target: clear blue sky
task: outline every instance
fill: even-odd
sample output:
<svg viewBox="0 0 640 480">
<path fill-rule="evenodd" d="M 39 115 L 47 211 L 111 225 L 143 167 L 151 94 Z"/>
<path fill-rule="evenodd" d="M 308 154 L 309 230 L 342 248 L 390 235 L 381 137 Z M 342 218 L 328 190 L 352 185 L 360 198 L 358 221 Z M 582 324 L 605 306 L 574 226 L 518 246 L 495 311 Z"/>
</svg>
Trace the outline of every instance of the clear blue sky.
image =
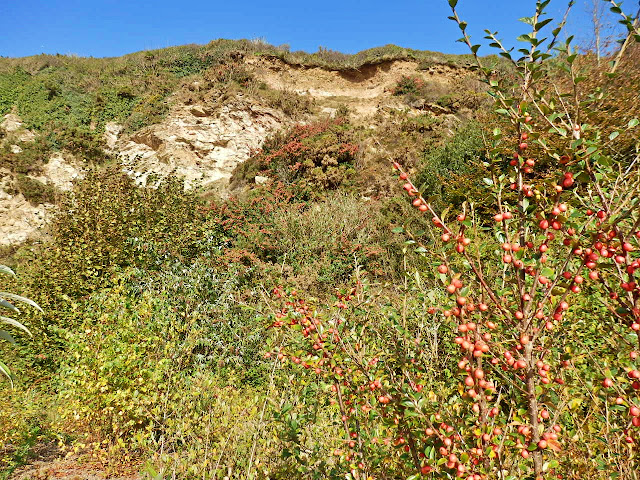
<svg viewBox="0 0 640 480">
<path fill-rule="evenodd" d="M 299 1 L 245 0 L 158 0 L 154 1 L 118 0 L 0 0 L 0 56 L 16 57 L 45 53 L 75 54 L 82 56 L 117 56 L 136 51 L 193 43 L 203 44 L 218 38 L 262 38 L 275 45 L 289 44 L 292 50 L 316 51 L 320 46 L 349 53 L 390 43 L 406 47 L 450 53 L 467 53 L 465 47 L 454 41 L 460 36 L 457 27 L 446 18 L 450 13 L 446 0 Z M 458 8 L 475 40 L 481 40 L 483 29 L 499 30 L 501 39 L 511 39 L 525 31 L 516 19 L 533 14 L 534 0 L 459 0 Z M 585 12 L 587 0 L 577 0 L 571 23 L 572 30 L 584 35 L 592 27 Z M 548 12 L 559 19 L 567 1 L 553 0 Z M 635 0 L 630 0 L 624 3 L 635 11 Z M 489 54 L 489 50 L 482 48 L 480 54 Z"/>
</svg>

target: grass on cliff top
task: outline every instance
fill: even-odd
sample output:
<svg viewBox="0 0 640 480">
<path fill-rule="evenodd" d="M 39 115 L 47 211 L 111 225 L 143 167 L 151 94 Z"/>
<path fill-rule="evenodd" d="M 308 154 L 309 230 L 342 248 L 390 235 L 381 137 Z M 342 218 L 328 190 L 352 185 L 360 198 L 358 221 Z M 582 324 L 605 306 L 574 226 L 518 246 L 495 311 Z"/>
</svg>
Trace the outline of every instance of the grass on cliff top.
<svg viewBox="0 0 640 480">
<path fill-rule="evenodd" d="M 0 57 L 0 73 L 10 72 L 19 67 L 32 75 L 48 68 L 63 67 L 86 73 L 97 70 L 126 69 L 136 66 L 147 69 L 152 67 L 171 70 L 179 76 L 198 72 L 230 54 L 249 55 L 264 55 L 279 58 L 287 64 L 310 67 L 320 67 L 335 70 L 355 70 L 367 65 L 394 60 L 412 60 L 422 63 L 426 66 L 433 64 L 447 64 L 453 66 L 467 66 L 473 63 L 472 55 L 458 55 L 404 48 L 391 44 L 364 50 L 355 54 L 347 54 L 321 47 L 314 53 L 299 51 L 290 52 L 288 45 L 274 46 L 260 40 L 235 40 L 217 39 L 205 45 L 186 45 L 154 50 L 141 51 L 119 57 L 101 58 L 41 54 L 33 56 L 17 58 Z"/>
<path fill-rule="evenodd" d="M 235 83 L 246 84 L 250 76 L 243 68 L 243 57 L 258 56 L 280 59 L 291 65 L 303 67 L 316 67 L 344 71 L 354 71 L 366 66 L 394 60 L 414 60 L 424 69 L 440 64 L 464 67 L 471 64 L 470 55 L 450 55 L 434 52 L 406 49 L 393 45 L 374 48 L 351 55 L 320 48 L 317 53 L 292 52 L 285 46 L 276 47 L 260 41 L 218 39 L 204 45 L 188 45 L 138 52 L 115 58 L 99 58 L 44 54 L 20 58 L 0 58 L 0 116 L 13 111 L 23 119 L 25 126 L 45 134 L 55 150 L 66 147 L 65 137 L 82 138 L 93 140 L 101 135 L 107 122 L 116 121 L 124 125 L 127 131 L 134 131 L 160 120 L 167 113 L 169 96 L 183 85 L 187 77 L 201 77 L 205 80 L 212 80 L 222 88 Z"/>
</svg>

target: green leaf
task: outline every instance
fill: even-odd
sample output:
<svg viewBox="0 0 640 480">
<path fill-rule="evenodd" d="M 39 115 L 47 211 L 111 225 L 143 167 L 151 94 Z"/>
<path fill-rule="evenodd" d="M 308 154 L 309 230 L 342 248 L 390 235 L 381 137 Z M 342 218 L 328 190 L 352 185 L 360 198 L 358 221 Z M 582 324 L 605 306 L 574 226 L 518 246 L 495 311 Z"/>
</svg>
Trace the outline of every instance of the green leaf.
<svg viewBox="0 0 640 480">
<path fill-rule="evenodd" d="M 456 7 L 457 3 L 458 0 L 448 0 L 449 5 L 452 9 Z"/>
<path fill-rule="evenodd" d="M 1 298 L 0 299 L 0 306 L 1 306 L 16 312 L 19 312 L 19 310 L 14 306 L 12 304 Z"/>
<path fill-rule="evenodd" d="M 637 118 L 633 118 L 635 119 L 631 119 L 628 124 L 628 128 L 632 128 L 638 125 L 640 122 Z"/>
<path fill-rule="evenodd" d="M 4 265 L 0 265 L 0 273 L 2 273 L 10 275 L 15 276 L 15 274 L 12 269 Z"/>
<path fill-rule="evenodd" d="M 1 316 L 0 317 L 0 322 L 13 326 L 20 329 L 24 331 L 31 336 L 32 336 L 31 332 L 23 325 L 19 322 L 13 319 L 7 317 Z"/>
<path fill-rule="evenodd" d="M 580 139 L 577 139 L 571 142 L 571 149 L 576 149 L 583 144 L 584 141 L 581 137 Z"/>
<path fill-rule="evenodd" d="M 537 30 L 540 30 L 549 23 L 554 20 L 551 18 L 549 18 L 535 24 L 534 28 Z"/>
<path fill-rule="evenodd" d="M 483 178 L 483 182 L 488 185 L 490 186 L 493 185 L 493 180 L 489 178 Z"/>
<path fill-rule="evenodd" d="M 14 339 L 10 334 L 10 333 L 4 330 L 0 330 L 0 339 L 3 339 L 7 341 L 12 344 L 14 344 L 16 343 Z"/>
<path fill-rule="evenodd" d="M 13 386 L 13 382 L 11 374 L 9 369 L 4 363 L 0 361 L 0 373 L 5 375 L 9 380 L 10 381 L 12 386 Z"/>
<path fill-rule="evenodd" d="M 554 272 L 551 268 L 545 267 L 541 270 L 541 275 L 545 276 L 546 277 L 552 277 L 554 276 Z"/>
<path fill-rule="evenodd" d="M 7 292 L 0 292 L 0 298 L 10 299 L 15 301 L 19 301 L 20 302 L 25 303 L 35 308 L 41 312 L 42 312 L 42 309 L 33 301 L 25 297 Z"/>
<path fill-rule="evenodd" d="M 613 140 L 619 136 L 619 132 L 617 131 L 613 131 L 609 136 L 609 140 Z"/>
<path fill-rule="evenodd" d="M 589 146 L 591 147 L 588 147 L 585 153 L 588 156 L 592 155 L 594 153 L 598 150 L 598 148 L 594 146 Z"/>
<path fill-rule="evenodd" d="M 404 227 L 396 227 L 392 229 L 392 233 L 401 234 L 399 233 L 404 233 Z"/>
</svg>

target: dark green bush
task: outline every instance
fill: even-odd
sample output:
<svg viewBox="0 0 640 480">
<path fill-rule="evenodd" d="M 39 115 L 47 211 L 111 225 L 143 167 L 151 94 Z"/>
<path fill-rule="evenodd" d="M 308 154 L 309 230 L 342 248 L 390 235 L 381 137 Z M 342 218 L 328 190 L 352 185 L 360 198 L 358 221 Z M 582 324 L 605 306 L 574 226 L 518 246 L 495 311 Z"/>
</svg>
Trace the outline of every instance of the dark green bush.
<svg viewBox="0 0 640 480">
<path fill-rule="evenodd" d="M 0 168 L 5 168 L 16 174 L 36 174 L 40 172 L 43 165 L 47 162 L 52 150 L 52 146 L 45 137 L 37 136 L 34 142 L 6 141 L 0 149 Z M 17 145 L 21 150 L 18 154 L 12 151 L 12 145 Z"/>
<path fill-rule="evenodd" d="M 432 148 L 426 151 L 423 159 L 418 166 L 418 172 L 415 178 L 416 185 L 418 185 L 426 198 L 431 198 L 435 205 L 439 208 L 449 205 L 459 205 L 464 201 L 468 201 L 482 204 L 484 199 L 480 189 L 483 169 L 481 161 L 484 157 L 484 144 L 482 130 L 478 123 L 470 122 L 463 126 L 454 133 L 453 137 L 441 145 Z"/>
<path fill-rule="evenodd" d="M 38 180 L 19 173 L 16 178 L 16 189 L 31 203 L 37 205 L 43 203 L 54 203 L 56 190 L 51 184 L 45 184 Z"/>
</svg>

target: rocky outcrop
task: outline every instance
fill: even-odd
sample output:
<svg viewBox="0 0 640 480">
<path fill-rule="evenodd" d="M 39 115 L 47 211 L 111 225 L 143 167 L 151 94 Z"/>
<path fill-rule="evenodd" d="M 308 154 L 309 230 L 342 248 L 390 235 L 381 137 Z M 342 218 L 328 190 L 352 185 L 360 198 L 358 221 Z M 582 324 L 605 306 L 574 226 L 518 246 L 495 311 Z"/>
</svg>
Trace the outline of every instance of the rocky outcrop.
<svg viewBox="0 0 640 480">
<path fill-rule="evenodd" d="M 45 224 L 47 213 L 47 207 L 44 205 L 33 206 L 26 200 L 22 194 L 11 194 L 13 178 L 8 170 L 0 171 L 0 246 L 4 246 L 24 243 L 27 239 L 35 237 Z"/>
<path fill-rule="evenodd" d="M 68 159 L 62 154 L 58 152 L 53 154 L 43 168 L 43 175 L 36 178 L 46 184 L 51 184 L 59 190 L 64 191 L 72 190 L 73 185 L 73 181 L 83 177 L 83 168 L 74 159 Z"/>
<path fill-rule="evenodd" d="M 115 122 L 107 122 L 105 125 L 104 139 L 107 146 L 110 150 L 114 150 L 120 134 L 124 128 L 123 126 Z"/>
<path fill-rule="evenodd" d="M 284 116 L 275 110 L 246 102 L 239 97 L 226 104 L 215 108 L 205 105 L 177 105 L 162 123 L 147 127 L 131 135 L 119 139 L 114 145 L 125 171 L 134 177 L 139 183 L 144 184 L 150 174 L 163 176 L 173 174 L 183 177 L 187 187 L 198 184 L 223 194 L 235 167 L 250 157 L 253 151 L 259 149 L 267 136 L 286 122 Z"/>
<path fill-rule="evenodd" d="M 15 114 L 11 113 L 5 115 L 0 123 L 0 129 L 4 130 L 7 133 L 11 133 L 18 141 L 25 142 L 33 141 L 35 138 L 35 134 L 31 131 L 25 128 L 21 119 Z"/>
</svg>

